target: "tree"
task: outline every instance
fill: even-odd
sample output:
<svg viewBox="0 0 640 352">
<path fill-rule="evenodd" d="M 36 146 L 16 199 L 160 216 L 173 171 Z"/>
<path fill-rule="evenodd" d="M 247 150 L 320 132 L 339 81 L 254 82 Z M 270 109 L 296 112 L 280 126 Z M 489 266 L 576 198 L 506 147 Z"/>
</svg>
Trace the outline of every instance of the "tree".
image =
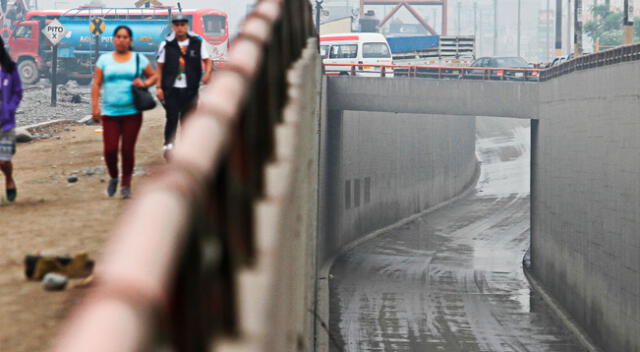
<svg viewBox="0 0 640 352">
<path fill-rule="evenodd" d="M 593 15 L 593 20 L 585 23 L 584 28 L 584 32 L 595 41 L 599 41 L 600 46 L 613 46 L 622 45 L 624 41 L 623 22 L 624 14 L 622 10 L 613 11 L 606 5 L 597 5 L 590 8 Z M 637 42 L 640 38 L 640 18 L 635 18 L 635 38 Z"/>
</svg>

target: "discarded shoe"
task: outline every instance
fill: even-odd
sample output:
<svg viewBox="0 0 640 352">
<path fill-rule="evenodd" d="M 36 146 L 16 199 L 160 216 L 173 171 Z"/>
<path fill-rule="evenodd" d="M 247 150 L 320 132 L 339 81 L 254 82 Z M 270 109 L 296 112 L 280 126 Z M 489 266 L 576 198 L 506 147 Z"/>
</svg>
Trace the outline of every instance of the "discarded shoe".
<svg viewBox="0 0 640 352">
<path fill-rule="evenodd" d="M 25 274 L 28 279 L 35 280 L 41 280 L 47 273 L 54 273 L 63 275 L 69 278 L 83 278 L 92 274 L 93 269 L 95 262 L 89 258 L 85 252 L 72 257 L 66 256 L 32 255 L 27 255 L 24 260 L 25 266 Z"/>
</svg>

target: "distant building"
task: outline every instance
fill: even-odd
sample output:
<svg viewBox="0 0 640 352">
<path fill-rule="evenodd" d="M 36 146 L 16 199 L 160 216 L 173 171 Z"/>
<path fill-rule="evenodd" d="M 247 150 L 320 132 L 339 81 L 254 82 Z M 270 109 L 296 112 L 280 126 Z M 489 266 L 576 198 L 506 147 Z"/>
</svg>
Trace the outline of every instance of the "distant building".
<svg viewBox="0 0 640 352">
<path fill-rule="evenodd" d="M 321 15 L 321 23 L 325 23 L 343 19 L 347 17 L 353 17 L 354 13 L 353 8 L 346 2 L 335 1 L 329 2 L 325 1 Z"/>
<path fill-rule="evenodd" d="M 323 35 L 327 34 L 346 33 L 352 32 L 353 24 L 353 18 L 351 16 L 331 21 L 321 23 L 320 30 L 320 34 Z"/>
</svg>

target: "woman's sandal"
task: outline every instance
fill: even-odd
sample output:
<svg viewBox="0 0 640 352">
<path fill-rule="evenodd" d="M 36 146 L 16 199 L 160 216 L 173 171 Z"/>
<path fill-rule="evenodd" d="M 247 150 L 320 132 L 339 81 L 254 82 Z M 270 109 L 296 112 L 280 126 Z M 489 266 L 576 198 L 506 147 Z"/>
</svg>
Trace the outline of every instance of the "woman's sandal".
<svg viewBox="0 0 640 352">
<path fill-rule="evenodd" d="M 6 196 L 8 201 L 10 202 L 14 202 L 17 196 L 17 189 L 15 188 L 11 189 L 6 189 Z"/>
</svg>

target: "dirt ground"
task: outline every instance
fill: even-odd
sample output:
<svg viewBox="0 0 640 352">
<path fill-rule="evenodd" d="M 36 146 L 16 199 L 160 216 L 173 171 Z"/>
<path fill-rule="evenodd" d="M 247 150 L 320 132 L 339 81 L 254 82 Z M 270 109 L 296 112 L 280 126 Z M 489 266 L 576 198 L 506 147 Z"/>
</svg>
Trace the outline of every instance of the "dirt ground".
<svg viewBox="0 0 640 352">
<path fill-rule="evenodd" d="M 8 352 L 29 351 L 46 351 L 53 342 L 57 328 L 70 308 L 82 293 L 83 289 L 73 288 L 60 292 L 46 292 L 39 282 L 25 281 L 23 261 L 25 255 L 39 251 L 52 254 L 74 254 L 85 251 L 93 258 L 99 257 L 103 245 L 108 239 L 112 225 L 127 203 L 118 197 L 109 198 L 104 194 L 108 177 L 102 157 L 102 135 L 96 131 L 101 126 L 69 125 L 52 138 L 19 145 L 14 161 L 15 175 L 18 191 L 17 202 L 8 205 L 4 199 L 4 178 L 0 176 L 0 250 L 0 344 L 0 351 Z M 146 114 L 136 150 L 136 169 L 132 188 L 135 196 L 136 186 L 148 175 L 154 164 L 161 163 L 162 130 L 164 123 L 163 111 L 158 109 Z M 68 183 L 68 176 L 78 176 L 77 183 Z"/>
</svg>

